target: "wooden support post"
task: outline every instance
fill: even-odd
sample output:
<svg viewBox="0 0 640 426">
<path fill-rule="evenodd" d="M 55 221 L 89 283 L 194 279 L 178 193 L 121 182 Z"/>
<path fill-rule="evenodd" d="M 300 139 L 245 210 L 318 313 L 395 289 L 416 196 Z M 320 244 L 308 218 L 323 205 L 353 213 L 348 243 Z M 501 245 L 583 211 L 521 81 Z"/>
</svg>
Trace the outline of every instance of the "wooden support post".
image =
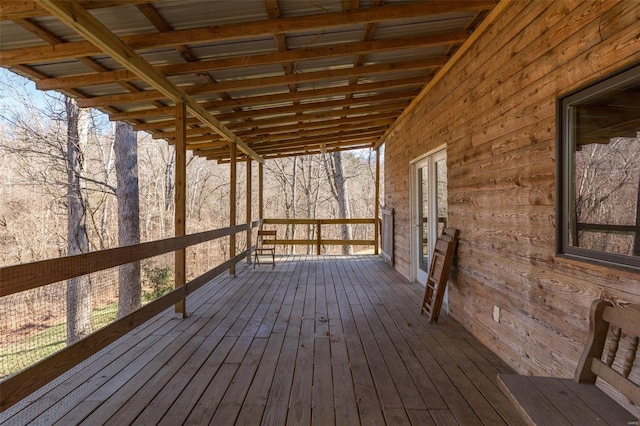
<svg viewBox="0 0 640 426">
<path fill-rule="evenodd" d="M 230 201 L 229 199 L 230 213 L 229 226 L 236 226 L 236 208 L 237 198 L 236 194 L 237 186 L 237 171 L 236 148 L 235 143 L 230 143 Z M 234 233 L 229 236 L 229 249 L 230 259 L 236 256 L 236 234 Z M 230 274 L 235 277 L 236 273 L 235 263 L 229 269 Z"/>
<path fill-rule="evenodd" d="M 247 262 L 251 264 L 251 252 L 249 249 L 252 243 L 252 229 L 250 225 L 252 220 L 252 162 L 250 157 L 247 157 L 246 168 L 246 221 L 249 225 L 246 236 L 247 242 Z"/>
<path fill-rule="evenodd" d="M 259 220 L 264 220 L 264 178 L 263 163 L 258 163 L 258 170 L 259 173 L 258 178 L 258 183 L 259 201 L 258 205 L 259 211 Z M 262 225 L 260 225 L 260 229 L 262 229 Z"/>
<path fill-rule="evenodd" d="M 375 196 L 374 219 L 374 242 L 375 240 L 374 249 L 374 254 L 379 254 L 379 245 L 380 221 L 379 217 L 380 195 L 380 149 L 379 147 L 375 149 L 376 154 L 375 185 Z"/>
<path fill-rule="evenodd" d="M 321 253 L 321 241 L 322 237 L 321 226 L 321 220 L 317 220 L 316 224 L 317 228 L 317 234 L 316 251 L 317 255 L 320 255 Z"/>
<path fill-rule="evenodd" d="M 186 232 L 186 106 L 183 102 L 176 105 L 175 124 L 176 131 L 175 148 L 175 214 L 174 218 L 175 230 L 175 237 L 184 236 Z M 175 252 L 175 288 L 184 286 L 186 281 L 186 250 L 182 249 Z M 186 305 L 186 300 L 184 299 L 175 304 L 175 313 L 182 315 L 183 318 L 187 316 Z"/>
</svg>

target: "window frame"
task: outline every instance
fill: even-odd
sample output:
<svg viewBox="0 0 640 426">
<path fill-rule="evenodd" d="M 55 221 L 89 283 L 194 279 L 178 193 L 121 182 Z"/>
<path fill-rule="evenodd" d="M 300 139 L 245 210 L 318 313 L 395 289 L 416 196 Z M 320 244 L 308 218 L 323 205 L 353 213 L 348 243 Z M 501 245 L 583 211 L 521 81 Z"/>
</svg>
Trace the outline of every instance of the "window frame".
<svg viewBox="0 0 640 426">
<path fill-rule="evenodd" d="M 640 62 L 623 70 L 606 76 L 598 81 L 582 87 L 557 99 L 556 106 L 556 205 L 556 255 L 560 257 L 625 269 L 634 272 L 640 272 L 640 257 L 631 256 L 588 249 L 575 246 L 569 244 L 569 236 L 576 225 L 571 219 L 573 211 L 571 204 L 575 197 L 575 151 L 573 144 L 572 134 L 574 127 L 575 117 L 571 108 L 573 104 L 594 98 L 611 89 L 633 82 L 640 84 Z"/>
</svg>

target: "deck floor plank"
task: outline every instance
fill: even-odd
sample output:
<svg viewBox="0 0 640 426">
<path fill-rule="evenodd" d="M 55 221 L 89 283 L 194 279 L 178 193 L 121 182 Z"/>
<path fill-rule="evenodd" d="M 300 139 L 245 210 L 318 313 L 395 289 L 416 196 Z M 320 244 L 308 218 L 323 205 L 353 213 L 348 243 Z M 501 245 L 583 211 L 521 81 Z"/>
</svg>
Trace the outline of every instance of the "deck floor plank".
<svg viewBox="0 0 640 426">
<path fill-rule="evenodd" d="M 101 424 L 174 425 L 178 424 L 253 425 L 467 425 L 522 424 L 518 415 L 496 385 L 495 374 L 512 371 L 449 316 L 441 315 L 438 325 L 428 325 L 426 317 L 419 315 L 420 287 L 410 283 L 375 256 L 335 256 L 291 255 L 278 257 L 275 267 L 238 264 L 236 278 L 224 274 L 193 294 L 186 300 L 191 316 L 182 321 L 169 309 L 25 400 L 0 415 L 0 423 L 10 418 L 12 424 Z"/>
</svg>

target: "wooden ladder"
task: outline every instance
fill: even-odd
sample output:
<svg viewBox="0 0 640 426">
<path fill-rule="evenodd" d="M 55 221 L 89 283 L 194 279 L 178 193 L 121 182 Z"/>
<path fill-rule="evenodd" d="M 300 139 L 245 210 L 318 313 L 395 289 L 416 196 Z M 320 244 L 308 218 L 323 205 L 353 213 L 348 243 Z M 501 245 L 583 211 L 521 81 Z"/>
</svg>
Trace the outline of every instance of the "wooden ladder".
<svg viewBox="0 0 640 426">
<path fill-rule="evenodd" d="M 437 240 L 431 261 L 423 299 L 421 306 L 421 314 L 429 313 L 429 323 L 437 322 L 439 316 L 452 263 L 459 233 L 459 230 L 452 228 L 444 228 L 442 234 Z"/>
</svg>

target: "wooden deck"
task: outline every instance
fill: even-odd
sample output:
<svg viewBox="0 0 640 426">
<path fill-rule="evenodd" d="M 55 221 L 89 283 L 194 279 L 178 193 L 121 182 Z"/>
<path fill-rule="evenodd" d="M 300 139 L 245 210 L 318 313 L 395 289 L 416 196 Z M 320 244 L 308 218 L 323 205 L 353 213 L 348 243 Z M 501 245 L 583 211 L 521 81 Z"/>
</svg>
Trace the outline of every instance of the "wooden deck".
<svg viewBox="0 0 640 426">
<path fill-rule="evenodd" d="M 332 257 L 294 256 L 279 259 L 274 270 L 267 265 L 254 269 L 240 265 L 237 277 L 222 276 L 189 297 L 187 304 L 191 316 L 183 321 L 168 311 L 129 334 L 54 382 L 0 415 L 0 424 L 46 424 L 233 425 L 333 425 L 383 424 L 396 425 L 517 425 L 523 422 L 496 384 L 496 374 L 513 372 L 452 319 L 444 314 L 436 325 L 427 325 L 427 318 L 418 314 L 423 292 L 374 256 Z"/>
</svg>

